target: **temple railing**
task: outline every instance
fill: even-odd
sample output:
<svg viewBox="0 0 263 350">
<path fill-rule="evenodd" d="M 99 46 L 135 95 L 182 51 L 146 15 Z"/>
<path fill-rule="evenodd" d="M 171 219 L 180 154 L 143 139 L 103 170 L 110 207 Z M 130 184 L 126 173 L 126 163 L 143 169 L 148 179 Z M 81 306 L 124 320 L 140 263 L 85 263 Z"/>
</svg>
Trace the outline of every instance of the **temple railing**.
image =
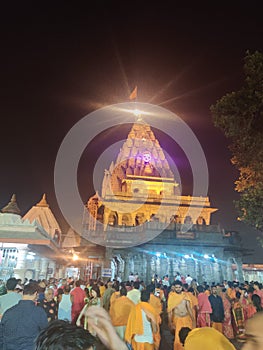
<svg viewBox="0 0 263 350">
<path fill-rule="evenodd" d="M 240 244 L 240 238 L 237 232 L 233 232 L 229 235 L 225 235 L 218 225 L 192 225 L 172 223 L 167 224 L 158 222 L 148 222 L 137 226 L 124 226 L 126 225 L 119 226 L 105 225 L 101 224 L 97 225 L 96 230 L 88 230 L 87 225 L 83 230 L 83 237 L 89 240 L 95 240 L 97 244 L 120 247 L 132 245 L 136 242 L 141 242 L 138 244 L 142 244 L 151 241 L 154 243 L 167 244 L 177 244 L 181 241 L 195 240 L 197 243 L 227 245 L 233 245 Z"/>
</svg>

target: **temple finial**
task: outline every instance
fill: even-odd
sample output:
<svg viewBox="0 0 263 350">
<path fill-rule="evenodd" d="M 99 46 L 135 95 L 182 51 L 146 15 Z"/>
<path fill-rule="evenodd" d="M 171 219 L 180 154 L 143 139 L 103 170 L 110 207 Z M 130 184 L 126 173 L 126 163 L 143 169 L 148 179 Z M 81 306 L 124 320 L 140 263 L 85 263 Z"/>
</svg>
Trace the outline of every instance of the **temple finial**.
<svg viewBox="0 0 263 350">
<path fill-rule="evenodd" d="M 10 201 L 7 206 L 4 207 L 1 211 L 4 213 L 8 213 L 20 215 L 21 211 L 18 206 L 16 200 L 16 196 L 17 195 L 13 194 Z"/>
<path fill-rule="evenodd" d="M 36 206 L 41 207 L 49 207 L 49 206 L 46 200 L 46 194 L 44 193 L 42 198 L 39 203 L 38 202 Z"/>
</svg>

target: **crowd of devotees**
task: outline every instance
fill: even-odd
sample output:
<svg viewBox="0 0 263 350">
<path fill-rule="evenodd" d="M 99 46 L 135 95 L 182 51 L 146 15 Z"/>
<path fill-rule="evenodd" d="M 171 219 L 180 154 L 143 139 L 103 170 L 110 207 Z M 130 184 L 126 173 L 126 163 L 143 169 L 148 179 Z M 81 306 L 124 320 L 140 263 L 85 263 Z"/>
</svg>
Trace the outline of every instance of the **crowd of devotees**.
<svg viewBox="0 0 263 350">
<path fill-rule="evenodd" d="M 24 350 L 50 350 L 54 349 L 79 350 L 93 349 L 95 345 L 100 349 L 123 350 L 131 349 L 138 350 L 162 350 L 164 333 L 164 325 L 170 329 L 174 350 L 201 350 L 211 349 L 216 342 L 218 350 L 235 349 L 234 345 L 237 340 L 245 350 L 263 349 L 263 335 L 260 330 L 263 326 L 263 292 L 261 282 L 255 281 L 240 283 L 236 281 L 223 281 L 209 285 L 205 282 L 198 284 L 196 280 L 189 275 L 185 278 L 178 273 L 172 279 L 167 275 L 162 278 L 153 277 L 151 284 L 145 285 L 138 275 L 131 273 L 128 281 L 122 281 L 118 278 L 106 281 L 99 279 L 86 282 L 78 279 L 68 278 L 57 280 L 53 278 L 39 281 L 24 281 L 12 278 L 0 283 L 0 349 L 9 350 L 17 349 Z"/>
</svg>

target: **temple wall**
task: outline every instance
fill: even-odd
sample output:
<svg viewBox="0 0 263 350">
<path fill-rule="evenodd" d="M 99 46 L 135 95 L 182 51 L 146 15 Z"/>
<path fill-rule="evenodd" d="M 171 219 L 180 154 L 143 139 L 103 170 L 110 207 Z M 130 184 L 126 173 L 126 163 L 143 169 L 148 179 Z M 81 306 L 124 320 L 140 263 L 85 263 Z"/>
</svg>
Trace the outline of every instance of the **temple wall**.
<svg viewBox="0 0 263 350">
<path fill-rule="evenodd" d="M 173 242 L 165 237 L 165 231 L 152 241 L 137 247 L 122 249 L 113 249 L 114 254 L 119 254 L 123 257 L 124 267 L 121 279 L 126 280 L 131 272 L 139 274 L 140 278 L 149 283 L 156 274 L 161 278 L 168 273 L 171 281 L 177 272 L 186 277 L 188 273 L 200 283 L 205 281 L 209 283 L 216 282 L 222 282 L 224 279 L 229 280 L 237 279 L 242 282 L 244 280 L 242 270 L 242 261 L 238 251 L 225 251 L 227 248 L 227 243 L 220 233 L 213 233 L 199 232 L 199 236 L 198 240 L 191 240 L 187 241 L 179 240 Z M 234 262 L 237 267 L 237 273 L 233 273 L 232 265 Z"/>
<path fill-rule="evenodd" d="M 170 205 L 162 205 L 155 203 L 145 203 L 141 204 L 127 200 L 123 202 L 111 202 L 108 208 L 107 206 L 107 202 L 104 202 L 105 207 L 103 224 L 109 224 L 113 226 L 134 226 L 149 221 L 156 220 L 162 223 L 169 223 L 176 215 L 176 221 L 182 224 L 186 222 L 195 224 L 201 219 L 202 224 L 210 225 L 211 212 L 214 210 L 210 208 L 192 208 L 189 211 L 189 207 L 177 207 L 174 203 Z M 140 221 L 135 221 L 137 216 Z M 123 220 L 124 216 L 126 220 Z"/>
</svg>

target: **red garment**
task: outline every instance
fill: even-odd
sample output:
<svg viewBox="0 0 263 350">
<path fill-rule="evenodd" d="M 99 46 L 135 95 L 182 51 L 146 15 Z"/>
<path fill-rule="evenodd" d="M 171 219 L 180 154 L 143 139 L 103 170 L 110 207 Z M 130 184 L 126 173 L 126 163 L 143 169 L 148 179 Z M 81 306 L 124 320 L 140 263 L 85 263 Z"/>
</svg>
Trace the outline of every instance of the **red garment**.
<svg viewBox="0 0 263 350">
<path fill-rule="evenodd" d="M 234 333 L 232 325 L 232 315 L 231 311 L 232 307 L 230 302 L 227 298 L 225 293 L 221 293 L 221 297 L 223 302 L 224 312 L 223 330 L 223 334 L 229 339 L 233 339 L 234 337 Z"/>
<path fill-rule="evenodd" d="M 208 313 L 198 313 L 197 320 L 197 327 L 199 328 L 206 327 L 210 327 L 211 325 L 210 314 Z"/>
<path fill-rule="evenodd" d="M 249 302 L 249 300 L 245 298 L 243 298 L 242 303 L 243 308 L 244 316 L 245 321 L 252 317 L 257 311 L 255 307 L 252 303 L 253 302 Z"/>
<path fill-rule="evenodd" d="M 81 311 L 85 305 L 85 303 L 84 299 L 86 298 L 86 294 L 84 291 L 81 287 L 75 287 L 70 293 L 73 297 L 72 307 L 71 312 L 72 324 L 76 324 L 77 319 Z"/>
<path fill-rule="evenodd" d="M 259 289 L 260 290 L 254 290 L 253 294 L 256 294 L 260 297 L 261 301 L 261 307 L 263 307 L 263 290 Z"/>
<path fill-rule="evenodd" d="M 212 313 L 212 309 L 207 294 L 203 292 L 202 292 L 198 294 L 198 310 L 197 323 L 197 327 L 210 327 L 210 313 Z"/>
<path fill-rule="evenodd" d="M 186 284 L 186 281 L 184 276 L 181 276 L 181 282 L 184 284 Z"/>
<path fill-rule="evenodd" d="M 209 301 L 207 294 L 203 293 L 199 293 L 198 296 L 198 302 L 199 312 L 202 313 L 212 313 L 212 310 L 211 305 Z"/>
</svg>

